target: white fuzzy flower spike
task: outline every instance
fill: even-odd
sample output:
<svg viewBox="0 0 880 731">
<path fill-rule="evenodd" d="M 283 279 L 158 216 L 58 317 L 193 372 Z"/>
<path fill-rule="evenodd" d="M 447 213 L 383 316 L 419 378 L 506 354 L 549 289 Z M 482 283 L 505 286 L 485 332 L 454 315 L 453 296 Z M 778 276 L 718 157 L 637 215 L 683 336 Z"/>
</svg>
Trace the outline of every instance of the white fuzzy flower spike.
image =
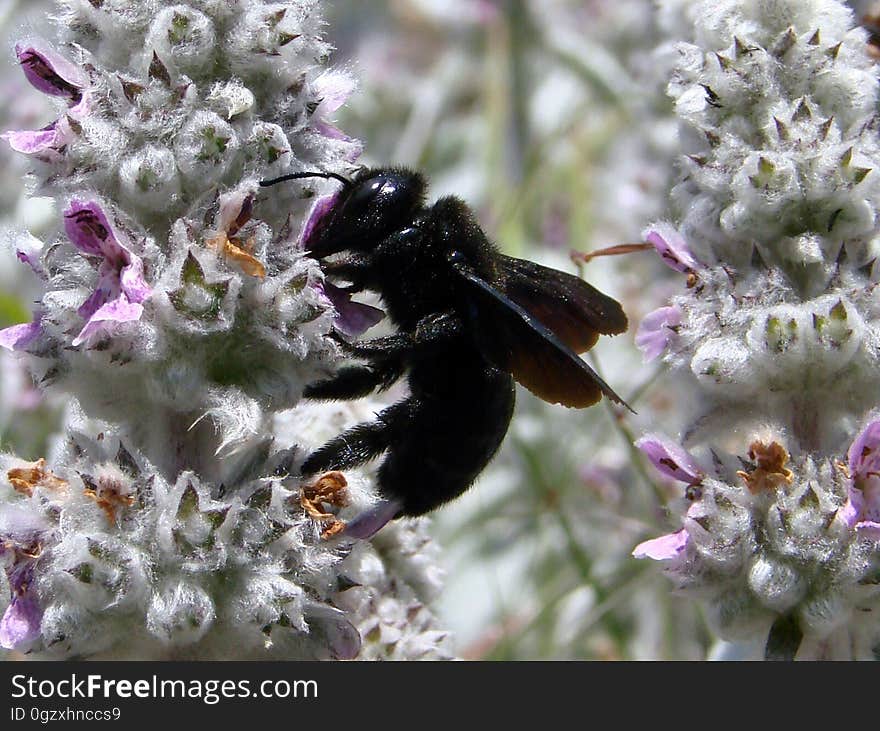
<svg viewBox="0 0 880 731">
<path fill-rule="evenodd" d="M 0 346 L 26 358 L 40 383 L 73 403 L 67 439 L 56 452 L 35 463 L 0 456 L 0 557 L 12 594 L 0 621 L 0 645 L 43 658 L 355 658 L 447 656 L 426 602 L 437 592 L 433 553 L 420 525 L 402 526 L 382 538 L 382 548 L 341 536 L 347 521 L 376 502 L 368 472 L 325 474 L 303 485 L 297 469 L 320 429 L 337 429 L 338 414 L 330 407 L 295 411 L 286 430 L 277 426 L 275 416 L 298 405 L 305 385 L 330 373 L 341 354 L 328 335 L 332 326 L 356 336 L 383 314 L 325 286 L 319 264 L 305 255 L 301 237 L 327 209 L 318 196 L 338 184 L 314 178 L 262 193 L 258 181 L 297 171 L 349 172 L 362 147 L 330 122 L 356 85 L 344 72 L 324 68 L 331 49 L 321 36 L 322 20 L 314 0 L 126 3 L 60 0 L 59 43 L 24 38 L 14 49 L 26 79 L 56 104 L 57 119 L 41 130 L 11 131 L 2 136 L 13 149 L 31 158 L 37 194 L 55 198 L 58 236 L 36 247 L 24 236 L 18 247 L 23 270 L 40 276 L 45 290 L 30 322 L 0 331 Z"/>
<path fill-rule="evenodd" d="M 871 452 L 876 446 L 876 394 L 880 392 L 880 316 L 875 301 L 880 202 L 880 150 L 877 119 L 878 69 L 848 7 L 837 0 L 723 0 L 698 3 L 694 42 L 678 44 L 679 63 L 668 89 L 681 122 L 681 176 L 672 193 L 679 225 L 655 224 L 645 234 L 674 268 L 688 275 L 682 291 L 664 311 L 642 327 L 645 353 L 663 355 L 694 395 L 685 418 L 688 449 L 703 457 L 700 474 L 691 469 L 682 530 L 638 546 L 634 555 L 663 561 L 680 589 L 702 597 L 722 639 L 763 643 L 767 658 L 872 657 L 880 637 L 880 607 L 874 587 L 880 548 Z M 666 475 L 689 454 L 674 444 L 661 455 L 657 439 L 643 439 L 639 445 Z"/>
</svg>

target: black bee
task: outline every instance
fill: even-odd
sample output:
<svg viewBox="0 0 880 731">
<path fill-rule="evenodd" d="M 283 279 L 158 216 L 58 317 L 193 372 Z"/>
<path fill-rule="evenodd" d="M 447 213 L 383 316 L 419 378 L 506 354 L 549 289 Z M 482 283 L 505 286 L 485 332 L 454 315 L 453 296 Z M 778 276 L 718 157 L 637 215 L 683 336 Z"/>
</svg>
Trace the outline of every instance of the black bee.
<svg viewBox="0 0 880 731">
<path fill-rule="evenodd" d="M 605 396 L 622 405 L 623 401 L 577 354 L 591 349 L 600 335 L 625 333 L 628 323 L 620 304 L 573 275 L 501 254 L 484 234 L 467 205 L 456 197 L 443 197 L 432 206 L 425 206 L 426 181 L 419 173 L 400 168 L 363 169 L 352 181 L 331 173 L 298 173 L 260 183 L 265 186 L 288 180 L 309 177 L 335 178 L 344 184 L 337 202 L 317 224 L 303 245 L 322 265 L 327 276 L 349 282 L 348 291 L 373 290 L 380 295 L 397 332 L 386 337 L 350 343 L 335 334 L 346 354 L 367 363 L 343 368 L 331 378 L 307 386 L 305 398 L 329 400 L 354 399 L 388 388 L 405 375 L 411 395 L 380 412 L 374 421 L 356 425 L 310 454 L 300 469 L 304 476 L 353 467 L 386 453 L 378 472 L 378 487 L 385 500 L 347 525 L 345 535 L 366 539 L 394 517 L 422 515 L 465 492 L 495 454 L 505 436 L 513 413 L 516 380 L 545 401 L 578 408 L 590 406 Z M 344 258 L 323 261 L 344 251 Z"/>
</svg>

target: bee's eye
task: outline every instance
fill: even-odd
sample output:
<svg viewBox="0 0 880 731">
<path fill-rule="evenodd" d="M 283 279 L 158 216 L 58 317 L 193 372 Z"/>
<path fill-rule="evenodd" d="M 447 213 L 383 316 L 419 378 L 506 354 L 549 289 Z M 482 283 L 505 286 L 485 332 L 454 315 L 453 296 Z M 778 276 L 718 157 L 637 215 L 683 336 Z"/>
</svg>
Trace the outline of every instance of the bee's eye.
<svg viewBox="0 0 880 731">
<path fill-rule="evenodd" d="M 465 261 L 465 255 L 459 250 L 453 250 L 447 254 L 447 258 L 449 262 L 453 264 L 462 263 Z"/>
</svg>

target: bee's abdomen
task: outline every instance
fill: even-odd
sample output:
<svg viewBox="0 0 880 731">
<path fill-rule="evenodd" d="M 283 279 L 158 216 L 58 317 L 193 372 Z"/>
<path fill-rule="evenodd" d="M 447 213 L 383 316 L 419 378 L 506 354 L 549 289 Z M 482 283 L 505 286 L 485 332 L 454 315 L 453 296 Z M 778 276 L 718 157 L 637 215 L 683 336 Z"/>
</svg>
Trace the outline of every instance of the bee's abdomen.
<svg viewBox="0 0 880 731">
<path fill-rule="evenodd" d="M 410 374 L 411 410 L 406 439 L 392 445 L 379 471 L 379 484 L 388 497 L 400 498 L 404 504 L 404 514 L 419 516 L 458 496 L 468 488 L 496 453 L 507 431 L 513 411 L 515 395 L 513 378 L 507 373 L 493 368 L 476 356 L 457 363 L 443 357 L 433 364 L 419 364 Z"/>
</svg>

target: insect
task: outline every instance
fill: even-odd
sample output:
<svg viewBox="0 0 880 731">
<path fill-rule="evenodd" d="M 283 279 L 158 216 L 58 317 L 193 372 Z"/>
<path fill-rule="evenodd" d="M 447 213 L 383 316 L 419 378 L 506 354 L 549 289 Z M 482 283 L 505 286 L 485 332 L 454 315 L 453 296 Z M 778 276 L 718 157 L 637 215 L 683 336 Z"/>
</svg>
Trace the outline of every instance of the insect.
<svg viewBox="0 0 880 731">
<path fill-rule="evenodd" d="M 393 335 L 350 343 L 334 332 L 345 354 L 364 363 L 344 367 L 329 379 L 308 385 L 304 394 L 309 399 L 348 400 L 386 389 L 405 376 L 410 395 L 379 413 L 374 421 L 357 424 L 310 454 L 301 467 L 302 476 L 350 468 L 385 454 L 377 474 L 382 501 L 347 524 L 344 535 L 366 539 L 395 517 L 422 515 L 465 492 L 497 452 L 513 415 L 516 380 L 545 401 L 583 409 L 605 397 L 624 405 L 623 400 L 577 354 L 591 349 L 600 334 L 614 335 L 625 332 L 629 323 L 619 303 L 573 275 L 501 254 L 485 235 L 468 206 L 457 197 L 443 197 L 430 206 L 425 204 L 426 180 L 421 174 L 401 167 L 363 169 L 352 181 L 332 173 L 296 173 L 260 183 L 264 186 L 307 177 L 335 178 L 344 185 L 336 201 L 308 235 L 304 247 L 321 262 L 326 276 L 348 282 L 347 292 L 377 291 L 396 330 Z"/>
</svg>

